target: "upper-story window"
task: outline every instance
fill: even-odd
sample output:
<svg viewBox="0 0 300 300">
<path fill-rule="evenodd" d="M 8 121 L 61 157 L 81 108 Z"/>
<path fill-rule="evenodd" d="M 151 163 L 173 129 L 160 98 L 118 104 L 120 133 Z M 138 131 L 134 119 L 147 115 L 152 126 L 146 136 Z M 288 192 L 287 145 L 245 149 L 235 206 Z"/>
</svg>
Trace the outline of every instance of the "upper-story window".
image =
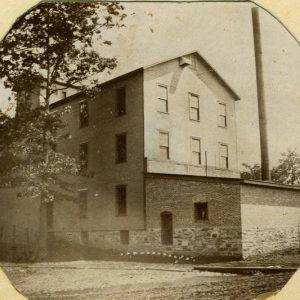
<svg viewBox="0 0 300 300">
<path fill-rule="evenodd" d="M 219 145 L 220 149 L 220 168 L 228 169 L 229 168 L 228 153 L 228 145 L 220 143 L 222 144 Z"/>
<path fill-rule="evenodd" d="M 199 100 L 199 96 L 195 94 L 191 94 L 190 92 L 189 96 L 190 112 L 190 120 L 200 121 L 200 115 Z"/>
<path fill-rule="evenodd" d="M 116 187 L 117 212 L 117 216 L 126 216 L 127 214 L 127 200 L 126 185 L 120 185 Z"/>
<path fill-rule="evenodd" d="M 226 108 L 226 104 L 222 103 L 218 103 L 218 126 L 223 127 L 227 127 L 227 119 Z"/>
<path fill-rule="evenodd" d="M 79 102 L 79 122 L 80 127 L 84 127 L 88 126 L 89 117 L 88 112 L 88 101 L 86 100 Z"/>
<path fill-rule="evenodd" d="M 120 88 L 118 88 L 116 92 L 116 116 L 118 117 L 122 116 L 126 114 L 126 88 L 124 87 Z"/>
<path fill-rule="evenodd" d="M 168 87 L 164 85 L 158 84 L 158 111 L 160 112 L 167 113 L 168 111 Z"/>
<path fill-rule="evenodd" d="M 83 172 L 87 171 L 88 167 L 88 143 L 83 143 L 79 145 L 79 161 L 81 172 Z"/>
<path fill-rule="evenodd" d="M 88 191 L 86 190 L 80 190 L 79 193 L 79 212 L 79 218 L 82 219 L 86 219 L 87 217 L 88 199 Z"/>
<path fill-rule="evenodd" d="M 124 133 L 116 135 L 116 163 L 121 163 L 126 162 L 127 158 L 127 142 L 126 133 Z"/>
<path fill-rule="evenodd" d="M 201 164 L 201 144 L 200 139 L 196 138 L 191 138 L 191 147 L 192 163 L 195 164 Z"/>
<path fill-rule="evenodd" d="M 162 159 L 169 160 L 169 133 L 167 132 L 160 131 L 159 134 L 159 139 L 160 157 Z"/>
</svg>

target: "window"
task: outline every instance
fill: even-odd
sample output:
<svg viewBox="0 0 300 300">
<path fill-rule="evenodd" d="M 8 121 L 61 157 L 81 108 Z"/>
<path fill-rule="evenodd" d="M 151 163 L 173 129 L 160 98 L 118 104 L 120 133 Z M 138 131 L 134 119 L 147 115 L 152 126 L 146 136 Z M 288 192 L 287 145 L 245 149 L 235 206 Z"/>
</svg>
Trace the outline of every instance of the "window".
<svg viewBox="0 0 300 300">
<path fill-rule="evenodd" d="M 195 220 L 208 220 L 208 203 L 206 202 L 202 202 L 200 203 L 194 203 L 194 214 Z"/>
<path fill-rule="evenodd" d="M 54 202 L 49 202 L 46 205 L 46 209 L 47 221 L 47 225 L 50 229 L 51 228 L 53 227 L 54 215 Z"/>
<path fill-rule="evenodd" d="M 228 169 L 227 168 L 229 167 L 228 158 L 228 145 L 224 144 L 220 144 L 220 168 Z"/>
<path fill-rule="evenodd" d="M 79 192 L 79 218 L 82 219 L 86 219 L 87 217 L 87 209 L 88 201 L 87 194 L 88 196 L 87 190 L 82 190 L 80 191 Z"/>
<path fill-rule="evenodd" d="M 226 104 L 220 103 L 218 103 L 218 126 L 222 127 L 226 127 L 227 125 L 226 107 Z"/>
<path fill-rule="evenodd" d="M 89 232 L 87 231 L 81 231 L 81 243 L 84 245 L 88 244 L 89 240 Z"/>
<path fill-rule="evenodd" d="M 189 94 L 190 110 L 190 120 L 200 121 L 200 116 L 199 103 L 199 99 L 198 95 L 193 94 Z"/>
<path fill-rule="evenodd" d="M 62 98 L 66 98 L 67 96 L 67 91 L 62 91 Z"/>
<path fill-rule="evenodd" d="M 79 117 L 80 127 L 84 127 L 88 126 L 88 104 L 87 100 L 86 100 L 79 103 Z"/>
<path fill-rule="evenodd" d="M 196 138 L 191 138 L 191 140 L 192 162 L 194 164 L 201 164 L 201 144 L 200 139 Z"/>
<path fill-rule="evenodd" d="M 161 112 L 167 113 L 168 111 L 168 88 L 166 86 L 158 84 L 158 111 Z"/>
<path fill-rule="evenodd" d="M 126 114 L 126 91 L 125 87 L 124 87 L 117 89 L 116 106 L 116 116 L 119 117 Z"/>
<path fill-rule="evenodd" d="M 170 212 L 162 212 L 160 216 L 161 216 L 161 240 L 162 244 L 167 245 L 173 244 L 173 220 L 172 213 Z"/>
<path fill-rule="evenodd" d="M 121 163 L 126 162 L 127 158 L 127 148 L 126 133 L 124 133 L 116 135 L 116 163 Z"/>
<path fill-rule="evenodd" d="M 120 233 L 120 243 L 126 245 L 130 244 L 129 243 L 129 231 L 127 230 L 121 230 Z"/>
<path fill-rule="evenodd" d="M 79 162 L 81 171 L 86 171 L 88 168 L 88 143 L 83 143 L 79 145 Z"/>
<path fill-rule="evenodd" d="M 125 185 L 121 185 L 116 187 L 117 207 L 117 216 L 126 216 L 127 214 L 127 206 L 126 191 L 126 187 Z"/>
<path fill-rule="evenodd" d="M 169 160 L 169 133 L 167 132 L 161 132 L 160 130 L 159 135 L 159 140 L 160 154 L 160 158 L 162 159 Z"/>
</svg>

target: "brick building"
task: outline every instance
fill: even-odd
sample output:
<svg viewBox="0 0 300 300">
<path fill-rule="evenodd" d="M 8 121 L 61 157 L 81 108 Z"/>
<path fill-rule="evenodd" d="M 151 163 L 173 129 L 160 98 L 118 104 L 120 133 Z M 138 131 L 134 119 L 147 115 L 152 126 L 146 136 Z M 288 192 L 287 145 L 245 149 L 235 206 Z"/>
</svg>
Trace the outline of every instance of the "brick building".
<svg viewBox="0 0 300 300">
<path fill-rule="evenodd" d="M 69 139 L 57 145 L 57 150 L 78 158 L 89 177 L 79 180 L 77 193 L 78 203 L 65 201 L 48 205 L 48 227 L 51 236 L 58 240 L 67 240 L 74 243 L 115 250 L 160 250 L 178 253 L 238 257 L 287 248 L 299 249 L 300 188 L 261 182 L 245 182 L 239 178 L 235 116 L 235 101 L 240 100 L 235 92 L 198 52 L 192 52 L 146 67 L 140 68 L 102 83 L 101 91 L 95 100 L 88 100 L 74 88 L 67 90 L 68 94 L 54 95 L 51 106 L 52 110 L 64 110 L 66 106 L 71 106 L 71 112 L 63 116 L 68 125 Z M 22 228 L 30 228 L 33 233 L 38 220 L 38 213 L 25 215 L 15 209 L 13 196 L 1 197 L 0 208 L 6 211 L 5 216 L 0 218 L 0 228 L 7 228 L 7 224 L 17 223 Z M 14 227 L 9 232 L 4 230 L 3 240 L 11 241 L 11 231 L 18 230 Z M 24 244 L 24 234 L 13 232 L 14 238 Z M 10 205 L 5 204 L 9 197 L 13 198 Z"/>
</svg>

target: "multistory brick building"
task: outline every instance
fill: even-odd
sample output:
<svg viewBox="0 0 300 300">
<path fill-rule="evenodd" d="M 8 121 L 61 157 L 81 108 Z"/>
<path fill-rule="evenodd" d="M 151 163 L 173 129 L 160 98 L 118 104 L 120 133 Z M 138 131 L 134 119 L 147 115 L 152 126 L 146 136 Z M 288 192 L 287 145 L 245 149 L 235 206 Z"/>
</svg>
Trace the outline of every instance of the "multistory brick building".
<svg viewBox="0 0 300 300">
<path fill-rule="evenodd" d="M 78 158 L 83 161 L 89 173 L 94 175 L 78 192 L 80 197 L 84 197 L 88 204 L 84 206 L 87 211 L 86 217 L 80 219 L 76 225 L 73 221 L 79 213 L 76 208 L 71 219 L 72 229 L 94 233 L 99 230 L 116 231 L 122 235 L 129 236 L 132 231 L 143 230 L 147 227 L 147 211 L 146 202 L 148 181 L 144 174 L 155 173 L 225 177 L 239 177 L 237 161 L 235 111 L 234 106 L 238 97 L 212 67 L 196 51 L 151 66 L 138 69 L 102 84 L 102 90 L 94 101 L 89 101 L 79 93 L 52 103 L 52 110 L 64 110 L 66 106 L 71 106 L 71 113 L 66 116 L 70 138 L 57 146 L 57 150 Z M 61 231 L 66 222 L 54 222 L 54 230 Z M 201 207 L 201 199 L 199 199 L 199 214 L 208 207 Z M 194 213 L 189 217 L 193 219 Z"/>
<path fill-rule="evenodd" d="M 102 83 L 100 92 L 95 99 L 89 100 L 73 86 L 64 94 L 53 95 L 51 107 L 52 111 L 63 111 L 67 106 L 71 108 L 64 116 L 70 137 L 57 145 L 57 150 L 79 159 L 86 175 L 79 179 L 75 193 L 78 202 L 55 202 L 48 207 L 48 230 L 52 238 L 105 249 L 142 251 L 151 250 L 189 254 L 239 257 L 288 248 L 299 248 L 298 225 L 300 221 L 300 188 L 261 182 L 241 181 L 238 170 L 235 102 L 240 98 L 213 67 L 197 52 L 192 52 L 146 67 L 142 67 Z M 11 206 L 5 207 L 5 201 L 0 202 L 0 207 L 6 210 L 5 219 L 0 219 L 0 226 L 16 223 L 33 229 L 38 223 L 38 211 L 33 204 L 36 214 L 22 214 L 13 209 L 15 200 L 10 199 Z M 267 222 L 258 211 L 275 218 Z M 272 238 L 277 231 L 282 233 Z M 257 244 L 263 244 L 263 251 Z M 5 200 L 12 196 L 5 195 Z M 3 238 L 9 240 L 9 235 Z"/>
</svg>

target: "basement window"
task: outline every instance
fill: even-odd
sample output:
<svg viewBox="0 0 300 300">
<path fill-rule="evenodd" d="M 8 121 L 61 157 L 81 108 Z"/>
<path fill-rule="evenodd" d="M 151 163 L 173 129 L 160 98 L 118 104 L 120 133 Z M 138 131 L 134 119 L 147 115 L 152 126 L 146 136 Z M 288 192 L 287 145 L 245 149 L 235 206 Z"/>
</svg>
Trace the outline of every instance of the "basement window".
<svg viewBox="0 0 300 300">
<path fill-rule="evenodd" d="M 120 233 L 120 243 L 124 245 L 128 245 L 129 243 L 129 231 L 127 230 L 121 230 Z"/>
<path fill-rule="evenodd" d="M 194 203 L 194 214 L 195 220 L 208 220 L 208 203 L 206 202 L 200 202 L 198 203 Z"/>
</svg>

